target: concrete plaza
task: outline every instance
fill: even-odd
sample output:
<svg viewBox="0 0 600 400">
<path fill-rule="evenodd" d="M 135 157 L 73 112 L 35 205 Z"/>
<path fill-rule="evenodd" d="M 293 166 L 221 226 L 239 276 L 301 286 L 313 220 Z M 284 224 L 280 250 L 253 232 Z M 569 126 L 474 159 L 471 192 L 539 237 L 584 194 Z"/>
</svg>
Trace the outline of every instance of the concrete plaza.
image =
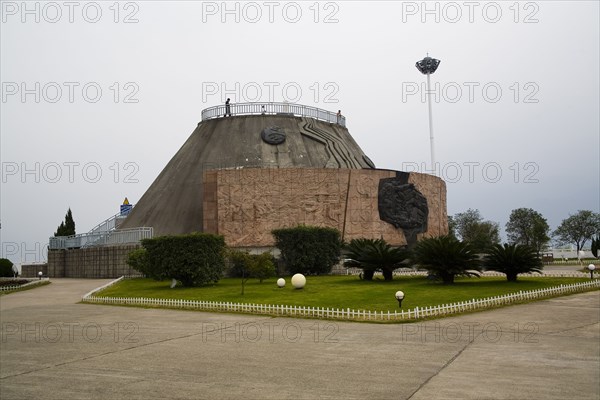
<svg viewBox="0 0 600 400">
<path fill-rule="evenodd" d="M 82 295 L 109 280 L 54 279 L 50 285 L 0 297 L 0 399 L 318 399 L 599 399 L 600 392 L 600 295 L 598 291 L 420 323 L 388 325 L 137 308 L 77 304 Z"/>
</svg>

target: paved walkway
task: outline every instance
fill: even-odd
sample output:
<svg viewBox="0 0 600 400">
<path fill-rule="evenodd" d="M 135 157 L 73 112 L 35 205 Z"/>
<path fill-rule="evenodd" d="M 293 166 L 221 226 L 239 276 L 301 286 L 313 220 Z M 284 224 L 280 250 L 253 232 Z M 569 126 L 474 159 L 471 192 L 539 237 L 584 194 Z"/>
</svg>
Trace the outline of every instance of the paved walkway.
<svg viewBox="0 0 600 400">
<path fill-rule="evenodd" d="M 598 399 L 600 395 L 600 291 L 593 292 L 444 319 L 412 324 L 380 325 L 183 311 L 76 304 L 82 295 L 108 280 L 54 279 L 51 285 L 0 297 L 0 399 L 328 399 Z"/>
</svg>

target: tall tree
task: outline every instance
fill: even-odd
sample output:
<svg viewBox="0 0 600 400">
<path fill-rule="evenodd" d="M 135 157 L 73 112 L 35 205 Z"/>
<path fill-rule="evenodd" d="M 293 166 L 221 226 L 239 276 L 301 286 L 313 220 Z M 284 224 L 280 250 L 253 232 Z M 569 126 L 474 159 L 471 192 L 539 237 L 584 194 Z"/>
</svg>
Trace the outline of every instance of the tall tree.
<svg viewBox="0 0 600 400">
<path fill-rule="evenodd" d="M 499 229 L 499 224 L 491 221 L 485 221 L 478 210 L 469 209 L 465 212 L 456 214 L 452 217 L 452 221 L 455 228 L 455 236 L 459 239 L 470 244 L 472 248 L 479 252 L 483 252 L 491 246 L 500 242 Z"/>
<path fill-rule="evenodd" d="M 545 246 L 550 240 L 549 234 L 550 229 L 546 219 L 538 212 L 530 208 L 519 208 L 513 210 L 510 215 L 509 220 L 506 225 L 506 230 L 508 241 L 512 244 L 518 244 L 533 247 L 539 255 Z"/>
<path fill-rule="evenodd" d="M 55 237 L 60 236 L 68 236 L 75 235 L 76 231 L 75 230 L 75 223 L 72 214 L 71 209 L 69 208 L 65 217 L 65 221 L 61 222 L 57 229 L 57 230 L 54 234 Z"/>
<path fill-rule="evenodd" d="M 448 215 L 447 220 L 448 218 L 449 235 L 456 238 L 456 222 L 452 215 Z"/>
<path fill-rule="evenodd" d="M 578 252 L 582 249 L 587 241 L 591 239 L 600 232 L 600 214 L 587 210 L 580 210 L 575 214 L 570 216 L 562 221 L 558 228 L 554 231 L 553 235 L 561 244 L 575 244 Z"/>
<path fill-rule="evenodd" d="M 598 235 L 594 238 L 592 238 L 591 251 L 594 257 L 598 258 L 598 250 L 600 250 L 600 235 Z"/>
</svg>

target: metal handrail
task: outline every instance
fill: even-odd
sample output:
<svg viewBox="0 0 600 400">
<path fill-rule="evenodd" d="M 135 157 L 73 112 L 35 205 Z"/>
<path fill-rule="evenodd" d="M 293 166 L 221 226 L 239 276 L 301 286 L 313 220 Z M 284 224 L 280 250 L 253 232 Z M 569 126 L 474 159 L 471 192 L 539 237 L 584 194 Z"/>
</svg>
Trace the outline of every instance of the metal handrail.
<svg viewBox="0 0 600 400">
<path fill-rule="evenodd" d="M 126 218 L 127 217 L 120 212 L 103 221 L 90 230 L 88 234 L 99 232 L 108 232 L 114 230 L 117 226 L 116 227 L 117 220 Z"/>
<path fill-rule="evenodd" d="M 49 238 L 49 249 L 53 250 L 60 249 L 79 248 L 106 245 L 112 245 L 130 243 L 138 243 L 143 239 L 153 237 L 153 227 L 141 227 L 119 230 L 115 230 L 108 232 L 100 232 L 79 234 L 70 236 L 54 237 Z"/>
<path fill-rule="evenodd" d="M 127 216 L 120 212 L 103 221 L 86 233 L 68 236 L 54 237 L 49 238 L 49 249 L 77 248 L 82 247 L 87 247 L 104 244 L 102 243 L 103 237 L 110 237 L 111 232 L 115 231 L 118 227 L 117 221 L 124 220 Z"/>
<path fill-rule="evenodd" d="M 207 108 L 202 111 L 202 121 L 218 118 L 222 118 L 226 116 L 253 115 L 272 115 L 299 116 L 312 118 L 331 123 L 335 123 L 345 127 L 346 125 L 346 118 L 342 115 L 332 112 L 314 107 L 291 103 L 284 103 L 269 102 L 265 103 L 232 103 L 228 105 L 229 113 L 226 105 L 220 105 Z"/>
</svg>

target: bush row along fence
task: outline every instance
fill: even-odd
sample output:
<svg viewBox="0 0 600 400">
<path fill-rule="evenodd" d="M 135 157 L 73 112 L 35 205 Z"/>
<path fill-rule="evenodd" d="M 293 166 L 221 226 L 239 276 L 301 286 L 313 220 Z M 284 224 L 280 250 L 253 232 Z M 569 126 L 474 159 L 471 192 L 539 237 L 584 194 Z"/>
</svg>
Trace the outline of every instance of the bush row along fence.
<svg viewBox="0 0 600 400">
<path fill-rule="evenodd" d="M 517 275 L 520 277 L 537 277 L 541 276 L 548 277 L 559 277 L 582 278 L 588 277 L 591 275 L 587 272 L 574 271 L 572 272 L 542 272 L 542 274 L 532 273 L 524 273 Z M 395 270 L 393 273 L 394 276 L 428 276 L 428 271 L 404 270 Z M 485 271 L 480 273 L 481 277 L 501 277 L 506 278 L 506 274 L 493 271 Z M 358 275 L 364 272 L 363 270 L 358 268 L 348 268 L 344 275 Z M 382 272 L 376 272 L 375 275 L 382 275 Z"/>
<path fill-rule="evenodd" d="M 4 286 L 0 286 L 0 292 L 3 291 L 10 291 L 19 289 L 23 288 L 37 285 L 41 283 L 49 281 L 49 277 L 47 277 L 40 280 L 39 279 L 35 280 L 31 280 L 31 281 L 25 284 L 19 285 Z"/>
<path fill-rule="evenodd" d="M 94 293 L 117 282 L 123 278 L 119 279 L 89 293 L 82 298 L 82 302 L 102 304 L 148 306 L 189 309 L 208 311 L 245 313 L 276 316 L 322 318 L 342 320 L 403 321 L 442 316 L 490 308 L 509 304 L 517 302 L 575 293 L 600 288 L 600 279 L 584 282 L 528 291 L 522 291 L 510 294 L 435 306 L 425 307 L 390 312 L 331 308 L 282 305 L 249 304 L 241 303 L 202 301 L 174 299 L 96 297 Z"/>
<path fill-rule="evenodd" d="M 572 258 L 568 259 L 555 259 L 554 261 L 548 262 L 544 262 L 545 265 L 571 265 L 575 266 L 592 264 L 596 263 L 600 260 L 597 259 L 587 258 L 579 260 L 580 259 L 575 258 Z"/>
</svg>

